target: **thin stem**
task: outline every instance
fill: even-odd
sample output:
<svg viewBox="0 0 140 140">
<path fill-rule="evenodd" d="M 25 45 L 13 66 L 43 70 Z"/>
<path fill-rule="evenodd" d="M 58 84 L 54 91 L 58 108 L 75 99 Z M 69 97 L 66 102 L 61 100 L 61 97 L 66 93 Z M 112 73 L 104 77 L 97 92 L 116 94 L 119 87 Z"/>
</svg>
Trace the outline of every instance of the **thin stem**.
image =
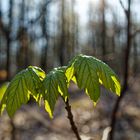
<svg viewBox="0 0 140 140">
<path fill-rule="evenodd" d="M 65 101 L 66 106 L 65 109 L 67 110 L 69 122 L 70 122 L 71 128 L 73 131 L 77 139 L 77 140 L 81 140 L 77 127 L 73 119 L 73 115 L 71 109 L 71 107 L 69 103 L 69 102 L 68 98 L 66 102 Z"/>
<path fill-rule="evenodd" d="M 10 119 L 10 124 L 12 128 L 11 133 L 11 140 L 16 140 L 16 129 L 13 118 Z"/>
</svg>

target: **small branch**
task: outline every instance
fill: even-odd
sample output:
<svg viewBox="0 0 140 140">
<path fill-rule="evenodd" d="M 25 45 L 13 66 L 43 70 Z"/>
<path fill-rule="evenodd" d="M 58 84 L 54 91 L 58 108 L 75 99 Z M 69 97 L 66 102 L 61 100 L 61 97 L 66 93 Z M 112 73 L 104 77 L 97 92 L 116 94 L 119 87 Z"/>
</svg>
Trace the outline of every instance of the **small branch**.
<svg viewBox="0 0 140 140">
<path fill-rule="evenodd" d="M 46 2 L 42 8 L 42 9 L 39 15 L 34 19 L 30 21 L 31 25 L 32 25 L 39 21 L 42 16 L 42 14 L 43 16 L 46 8 L 50 3 L 56 1 L 54 0 L 49 0 L 47 1 Z"/>
<path fill-rule="evenodd" d="M 128 15 L 128 12 L 124 6 L 123 2 L 121 1 L 123 0 L 119 0 L 121 6 L 124 11 L 124 12 L 127 18 Z"/>
<path fill-rule="evenodd" d="M 68 118 L 70 122 L 71 126 L 71 128 L 76 136 L 77 140 L 81 140 L 78 130 L 73 119 L 73 115 L 71 111 L 71 107 L 69 103 L 69 102 L 68 98 L 66 102 L 65 101 L 66 106 L 65 109 L 66 109 L 68 114 Z"/>
</svg>

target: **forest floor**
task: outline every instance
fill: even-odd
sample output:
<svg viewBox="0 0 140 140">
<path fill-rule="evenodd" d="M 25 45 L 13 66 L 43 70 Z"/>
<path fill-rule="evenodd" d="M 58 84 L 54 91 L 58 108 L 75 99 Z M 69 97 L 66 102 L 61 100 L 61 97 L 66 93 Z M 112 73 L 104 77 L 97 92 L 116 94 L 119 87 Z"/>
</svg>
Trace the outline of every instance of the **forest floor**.
<svg viewBox="0 0 140 140">
<path fill-rule="evenodd" d="M 67 113 L 65 109 L 65 106 L 61 99 L 58 100 L 54 113 L 54 118 L 50 119 L 48 115 L 44 110 L 42 106 L 40 109 L 37 105 L 33 104 L 29 104 L 24 106 L 19 110 L 16 113 L 13 120 L 15 127 L 16 140 L 76 140 L 75 137 L 70 128 L 69 121 L 67 118 Z M 72 111 L 74 115 L 74 119 L 78 127 L 82 140 L 102 140 L 103 134 L 109 130 L 109 126 L 112 109 L 117 97 L 115 94 L 110 93 L 102 88 L 100 101 L 97 104 L 95 108 L 92 102 L 89 97 L 85 95 L 83 91 L 78 91 L 76 86 L 72 84 L 71 88 L 69 90 L 71 97 L 70 102 L 72 107 Z M 115 140 L 140 140 L 140 101 L 139 103 L 140 97 L 140 75 L 135 78 L 131 78 L 130 81 L 131 88 L 127 92 L 125 98 L 121 103 L 117 118 L 117 122 L 115 136 Z M 12 129 L 11 122 L 5 111 L 5 113 L 0 117 L 0 140 L 10 140 Z"/>
</svg>

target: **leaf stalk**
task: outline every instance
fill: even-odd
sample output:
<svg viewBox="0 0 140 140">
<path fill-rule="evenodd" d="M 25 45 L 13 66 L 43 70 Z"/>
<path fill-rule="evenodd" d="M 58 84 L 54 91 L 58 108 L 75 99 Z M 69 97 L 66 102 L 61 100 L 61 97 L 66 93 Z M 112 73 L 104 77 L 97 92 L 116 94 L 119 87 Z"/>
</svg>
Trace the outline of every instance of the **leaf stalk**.
<svg viewBox="0 0 140 140">
<path fill-rule="evenodd" d="M 68 114 L 68 116 L 67 116 L 69 120 L 71 127 L 71 128 L 73 131 L 77 139 L 77 140 L 81 140 L 77 127 L 74 121 L 73 116 L 71 109 L 71 107 L 69 103 L 69 102 L 68 98 L 66 102 L 65 101 L 66 107 L 65 108 Z"/>
</svg>

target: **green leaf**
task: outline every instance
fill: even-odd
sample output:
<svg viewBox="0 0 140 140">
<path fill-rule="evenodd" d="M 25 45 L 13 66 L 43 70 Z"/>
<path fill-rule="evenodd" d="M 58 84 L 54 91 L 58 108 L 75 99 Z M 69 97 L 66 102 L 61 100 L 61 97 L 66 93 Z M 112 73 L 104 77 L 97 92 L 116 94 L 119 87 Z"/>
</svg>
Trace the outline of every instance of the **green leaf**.
<svg viewBox="0 0 140 140">
<path fill-rule="evenodd" d="M 35 100 L 36 100 L 39 104 L 43 93 L 43 88 L 42 90 L 43 86 L 42 88 L 42 83 L 45 77 L 45 72 L 41 69 L 37 67 L 33 66 L 29 66 L 28 69 L 29 73 L 26 74 L 26 78 L 25 78 L 27 82 L 28 87 L 27 87 L 28 89 L 31 93 Z"/>
<path fill-rule="evenodd" d="M 117 93 L 115 94 L 120 95 L 120 83 L 118 78 L 111 68 L 108 65 L 101 61 L 91 56 L 82 55 L 78 55 L 76 58 L 71 61 L 66 71 L 66 76 L 68 80 L 68 81 L 73 80 L 77 84 L 80 89 L 84 89 L 88 96 L 96 103 L 98 100 L 100 96 L 100 84 L 104 85 L 105 87 L 111 91 Z"/>
<path fill-rule="evenodd" d="M 2 114 L 2 112 L 3 112 L 5 107 L 6 107 L 5 101 L 6 97 L 5 99 L 6 96 L 5 95 L 7 88 L 9 84 L 9 82 L 7 82 L 3 84 L 0 89 L 0 114 Z"/>
<path fill-rule="evenodd" d="M 5 107 L 6 107 L 7 112 L 10 117 L 12 117 L 16 111 L 16 110 L 20 108 L 22 104 L 26 104 L 28 101 L 31 94 L 38 102 L 41 94 L 40 91 L 42 83 L 43 77 L 45 77 L 45 76 L 44 72 L 40 69 L 36 67 L 29 66 L 28 68 L 22 71 L 16 75 L 10 83 L 2 99 L 0 106 L 0 110 L 1 114 Z"/>
<path fill-rule="evenodd" d="M 65 102 L 68 97 L 67 83 L 67 79 L 65 75 L 65 72 L 59 68 L 60 69 L 55 69 L 48 74 L 44 80 L 43 83 L 45 90 L 44 98 L 45 104 L 45 108 L 46 110 L 49 114 L 51 118 L 53 117 L 53 113 L 55 105 L 59 95 L 60 94 L 64 100 Z"/>
<path fill-rule="evenodd" d="M 0 101 L 1 101 L 4 95 L 9 84 L 9 82 L 5 82 L 7 83 L 2 84 L 0 88 Z"/>
</svg>

